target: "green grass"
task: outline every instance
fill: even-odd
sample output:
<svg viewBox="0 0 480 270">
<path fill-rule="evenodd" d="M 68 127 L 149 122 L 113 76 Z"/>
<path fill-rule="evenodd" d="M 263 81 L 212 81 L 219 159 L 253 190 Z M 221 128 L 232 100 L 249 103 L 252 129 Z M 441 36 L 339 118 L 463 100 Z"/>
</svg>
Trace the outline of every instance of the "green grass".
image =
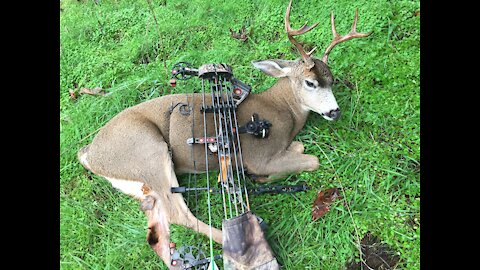
<svg viewBox="0 0 480 270">
<path fill-rule="evenodd" d="M 279 261 L 288 269 L 343 269 L 348 262 L 359 259 L 358 241 L 368 230 L 400 255 L 399 269 L 420 269 L 420 263 L 420 62 L 420 17 L 413 14 L 420 9 L 419 1 L 297 1 L 293 3 L 291 22 L 296 29 L 304 22 L 321 21 L 316 29 L 299 38 L 309 49 L 316 45 L 318 56 L 331 40 L 329 16 L 334 11 L 339 34 L 348 33 L 357 6 L 359 10 L 358 32 L 374 31 L 369 38 L 354 40 L 338 45 L 330 54 L 329 65 L 337 81 L 334 92 L 343 114 L 338 122 L 328 122 L 313 113 L 296 139 L 303 142 L 307 153 L 319 156 L 321 169 L 289 177 L 290 182 L 304 181 L 314 188 L 310 191 L 293 195 L 258 196 L 252 198 L 252 209 L 269 223 L 268 239 Z M 146 243 L 146 220 L 136 201 L 112 188 L 108 182 L 86 172 L 76 160 L 76 150 L 90 142 L 100 127 L 125 108 L 153 98 L 174 92 L 189 92 L 194 84 L 193 80 L 172 89 L 168 84 L 170 68 L 178 61 L 188 61 L 198 66 L 205 63 L 224 62 L 232 65 L 236 77 L 253 87 L 255 92 L 264 91 L 276 81 L 253 68 L 250 61 L 271 58 L 296 59 L 298 55 L 284 34 L 283 17 L 288 1 L 220 1 L 216 0 L 152 1 L 153 10 L 158 22 L 159 31 L 146 1 L 90 1 L 61 1 L 60 22 L 60 145 L 61 149 L 60 170 L 60 269 L 167 269 Z M 318 190 L 343 186 L 343 199 L 333 205 L 331 211 L 315 222 L 311 222 L 311 206 Z M 194 245 L 199 241 L 206 247 L 208 240 L 182 227 L 172 226 L 172 240 L 180 244 Z M 80 87 L 101 87 L 111 94 L 106 97 L 83 95 L 76 101 L 70 100 L 68 92 L 76 83 Z M 246 44 L 231 38 L 229 28 L 237 30 L 246 25 L 249 38 Z M 187 198 L 189 204 L 202 220 L 207 220 L 206 206 L 195 207 L 194 198 Z M 214 207 L 215 225 L 220 225 L 221 207 Z M 187 184 L 188 178 L 183 176 L 181 182 Z"/>
</svg>

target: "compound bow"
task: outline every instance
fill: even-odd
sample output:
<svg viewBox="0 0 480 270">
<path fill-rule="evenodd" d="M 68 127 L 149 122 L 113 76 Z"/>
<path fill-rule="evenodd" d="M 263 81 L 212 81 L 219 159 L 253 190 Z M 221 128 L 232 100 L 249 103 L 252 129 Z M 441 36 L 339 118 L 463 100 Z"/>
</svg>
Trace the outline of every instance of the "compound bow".
<svg viewBox="0 0 480 270">
<path fill-rule="evenodd" d="M 248 188 L 246 179 L 248 175 L 243 163 L 241 144 L 239 134 L 244 133 L 250 134 L 260 139 L 268 137 L 268 131 L 272 125 L 267 119 L 259 119 L 258 114 L 253 113 L 250 121 L 240 127 L 237 121 L 236 109 L 251 91 L 251 87 L 234 77 L 231 67 L 225 64 L 206 64 L 197 69 L 187 62 L 180 62 L 173 66 L 172 73 L 171 86 L 175 88 L 177 80 L 187 80 L 195 76 L 201 79 L 202 106 L 199 110 L 203 115 L 203 137 L 190 137 L 186 143 L 190 145 L 203 144 L 205 153 L 205 169 L 207 181 L 206 187 L 172 187 L 170 192 L 177 193 L 207 191 L 208 217 L 208 224 L 212 229 L 211 200 L 210 194 L 215 193 L 220 193 L 222 197 L 224 218 L 222 222 L 223 246 L 223 254 L 214 256 L 212 234 L 210 229 L 210 255 L 206 257 L 200 249 L 190 246 L 184 246 L 178 249 L 173 242 L 170 246 L 171 250 L 172 266 L 179 266 L 183 269 L 218 269 L 215 260 L 223 257 L 224 269 L 279 269 L 279 265 L 269 245 L 264 236 L 262 219 L 251 212 L 249 194 L 274 193 L 284 193 L 300 191 L 304 191 L 308 189 L 304 184 L 293 186 L 278 186 L 262 187 L 254 189 Z M 210 187 L 209 156 L 213 154 L 218 158 L 219 171 L 216 188 Z M 207 134 L 207 114 L 213 114 L 215 134 Z M 189 104 L 182 104 L 179 111 L 183 114 L 195 112 L 195 108 L 191 108 Z M 211 105 L 207 105 L 207 98 L 206 88 L 211 90 Z"/>
</svg>

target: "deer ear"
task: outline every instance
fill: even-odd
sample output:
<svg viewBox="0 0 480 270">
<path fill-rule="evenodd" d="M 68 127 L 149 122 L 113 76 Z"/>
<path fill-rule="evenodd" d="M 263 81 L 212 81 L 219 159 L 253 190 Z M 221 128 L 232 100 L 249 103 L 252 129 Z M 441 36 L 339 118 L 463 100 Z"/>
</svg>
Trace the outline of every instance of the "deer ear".
<svg viewBox="0 0 480 270">
<path fill-rule="evenodd" d="M 293 64 L 294 61 L 280 60 L 261 60 L 259 61 L 252 61 L 253 66 L 259 69 L 268 75 L 271 76 L 278 78 L 289 76 L 291 72 L 291 68 Z"/>
</svg>

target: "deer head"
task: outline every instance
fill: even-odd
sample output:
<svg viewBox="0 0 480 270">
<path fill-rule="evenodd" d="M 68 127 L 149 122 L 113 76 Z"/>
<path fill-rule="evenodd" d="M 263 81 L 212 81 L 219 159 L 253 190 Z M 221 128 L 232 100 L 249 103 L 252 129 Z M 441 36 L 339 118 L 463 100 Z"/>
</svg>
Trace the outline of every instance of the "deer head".
<svg viewBox="0 0 480 270">
<path fill-rule="evenodd" d="M 340 115 L 340 110 L 332 91 L 333 76 L 327 64 L 329 54 L 335 45 L 354 38 L 368 37 L 371 33 L 356 33 L 356 27 L 358 16 L 358 11 L 357 9 L 351 31 L 346 36 L 341 36 L 336 32 L 333 13 L 331 15 L 331 20 L 333 36 L 333 40 L 325 51 L 321 60 L 311 56 L 317 47 L 306 53 L 302 45 L 293 37 L 305 33 L 311 30 L 318 25 L 318 22 L 311 26 L 306 23 L 299 29 L 292 29 L 290 25 L 290 14 L 292 1 L 290 0 L 285 16 L 285 27 L 288 38 L 298 50 L 302 58 L 293 61 L 276 59 L 270 60 L 252 61 L 253 65 L 268 75 L 279 78 L 287 77 L 289 79 L 296 98 L 304 110 L 316 112 L 328 120 L 337 120 Z"/>
</svg>

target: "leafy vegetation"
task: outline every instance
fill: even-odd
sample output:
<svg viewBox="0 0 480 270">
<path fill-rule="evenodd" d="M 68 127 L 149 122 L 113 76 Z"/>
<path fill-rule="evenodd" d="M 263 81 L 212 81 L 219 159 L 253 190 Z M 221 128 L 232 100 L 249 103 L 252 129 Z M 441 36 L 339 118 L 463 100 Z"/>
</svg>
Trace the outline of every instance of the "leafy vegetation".
<svg viewBox="0 0 480 270">
<path fill-rule="evenodd" d="M 310 191 L 293 195 L 257 196 L 252 198 L 251 207 L 269 224 L 268 239 L 281 264 L 287 269 L 344 269 L 348 263 L 360 260 L 359 241 L 368 231 L 397 252 L 400 260 L 395 269 L 420 269 L 420 241 L 420 44 L 420 1 L 401 0 L 397 1 L 353 1 L 341 0 L 311 1 L 297 0 L 292 4 L 291 25 L 297 29 L 304 21 L 321 23 L 316 29 L 298 38 L 308 49 L 318 45 L 318 56 L 331 40 L 330 12 L 334 11 L 338 33 L 344 34 L 349 31 L 357 7 L 359 11 L 358 32 L 374 31 L 370 37 L 341 43 L 330 54 L 329 65 L 336 79 L 334 91 L 343 115 L 338 122 L 328 122 L 313 113 L 296 139 L 304 143 L 306 152 L 318 156 L 321 164 L 320 169 L 291 176 L 285 181 L 292 183 L 303 181 L 313 187 Z M 187 61 L 198 66 L 205 63 L 223 62 L 232 65 L 237 78 L 252 86 L 255 92 L 262 92 L 276 81 L 253 68 L 250 61 L 270 58 L 295 59 L 299 55 L 285 36 L 283 18 L 288 1 L 221 1 L 215 0 L 117 1 L 74 1 L 61 0 L 60 5 L 60 144 L 61 148 L 60 171 L 60 264 L 62 269 L 167 269 L 146 243 L 146 220 L 136 201 L 112 188 L 108 182 L 85 171 L 75 158 L 77 150 L 91 141 L 100 127 L 125 108 L 166 94 L 191 91 L 194 83 L 189 81 L 173 89 L 168 84 L 170 68 L 178 61 Z M 318 190 L 339 186 L 343 199 L 332 205 L 332 209 L 319 220 L 312 222 L 311 206 Z M 172 240 L 180 244 L 208 243 L 206 238 L 182 227 L 172 226 Z M 105 96 L 83 95 L 74 100 L 69 96 L 69 89 L 102 87 L 109 95 Z M 189 204 L 201 220 L 206 220 L 206 206 L 195 206 L 195 200 L 186 197 Z M 243 42 L 231 37 L 229 29 L 237 30 L 246 26 L 248 40 Z M 182 177 L 180 182 L 187 183 L 189 177 Z M 218 213 L 216 227 L 222 222 Z"/>
</svg>

